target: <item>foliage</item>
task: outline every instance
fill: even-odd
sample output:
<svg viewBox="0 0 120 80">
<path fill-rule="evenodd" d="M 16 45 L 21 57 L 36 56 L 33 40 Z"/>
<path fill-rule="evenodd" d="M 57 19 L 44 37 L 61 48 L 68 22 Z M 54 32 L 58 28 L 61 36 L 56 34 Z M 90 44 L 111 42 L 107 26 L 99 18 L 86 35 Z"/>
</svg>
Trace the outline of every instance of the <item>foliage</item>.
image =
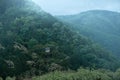
<svg viewBox="0 0 120 80">
<path fill-rule="evenodd" d="M 77 72 L 73 71 L 68 71 L 64 72 L 66 71 L 62 72 L 64 71 L 60 72 L 62 71 L 57 71 L 50 73 L 48 73 L 48 74 L 36 77 L 33 77 L 32 80 L 119 80 L 119 76 L 116 74 L 114 73 L 118 73 L 118 71 L 114 72 L 108 71 L 110 70 L 100 69 L 96 70 L 87 68 L 88 69 L 81 68 L 80 69 L 79 68 Z"/>
<path fill-rule="evenodd" d="M 119 34 L 120 26 L 119 28 L 120 22 L 120 13 L 116 12 L 109 11 L 103 10 L 94 10 L 90 11 L 87 11 L 79 14 L 67 16 L 58 16 L 58 18 L 73 25 L 74 26 L 74 30 L 75 28 L 79 33 L 84 35 L 88 37 L 93 40 L 93 41 L 98 43 L 109 51 L 111 51 L 115 56 L 117 56 L 115 55 L 120 56 L 120 49 L 119 51 L 120 43 L 120 36 L 119 38 L 120 32 Z"/>
<path fill-rule="evenodd" d="M 26 4 L 26 0 L 8 0 L 10 1 L 0 0 L 0 5 L 2 4 L 3 6 L 1 7 L 0 8 L 2 12 L 0 12 L 1 16 L 0 17 L 0 65 L 0 76 L 5 80 L 7 76 L 11 77 L 16 76 L 17 78 L 16 80 L 20 78 L 20 76 L 25 77 L 26 75 L 28 76 L 32 76 L 39 75 L 56 70 L 66 70 L 71 69 L 76 70 L 81 66 L 86 67 L 103 68 L 107 68 L 112 70 L 116 69 L 119 65 L 116 59 L 106 51 L 100 47 L 93 43 L 85 37 L 82 36 L 74 31 L 65 24 L 64 24 L 49 14 L 45 12 L 39 8 L 35 4 L 28 1 Z M 48 51 L 46 51 L 46 47 L 47 48 L 51 49 Z M 3 7 L 6 5 L 8 6 Z M 32 7 L 30 6 L 33 5 Z"/>
</svg>

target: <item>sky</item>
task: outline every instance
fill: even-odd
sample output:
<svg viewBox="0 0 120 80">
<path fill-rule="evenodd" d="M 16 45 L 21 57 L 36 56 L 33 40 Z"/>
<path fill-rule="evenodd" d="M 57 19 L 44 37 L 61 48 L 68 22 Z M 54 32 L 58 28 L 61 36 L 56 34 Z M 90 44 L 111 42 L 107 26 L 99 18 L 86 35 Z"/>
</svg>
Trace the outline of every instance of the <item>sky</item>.
<svg viewBox="0 0 120 80">
<path fill-rule="evenodd" d="M 120 0 L 32 0 L 37 4 L 45 11 L 52 14 L 53 15 L 70 15 L 75 14 L 89 10 L 104 10 L 115 11 L 120 12 Z"/>
</svg>

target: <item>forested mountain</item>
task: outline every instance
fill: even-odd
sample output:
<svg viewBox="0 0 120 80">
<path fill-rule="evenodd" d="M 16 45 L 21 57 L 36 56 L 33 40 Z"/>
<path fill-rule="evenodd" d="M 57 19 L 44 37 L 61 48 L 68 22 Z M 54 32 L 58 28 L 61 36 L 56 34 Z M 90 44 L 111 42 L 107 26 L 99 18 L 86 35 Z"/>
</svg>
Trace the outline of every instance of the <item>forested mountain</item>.
<svg viewBox="0 0 120 80">
<path fill-rule="evenodd" d="M 65 16 L 61 16 L 57 17 L 64 21 L 74 25 L 77 30 L 84 35 L 88 37 L 96 42 L 97 42 L 107 49 L 113 53 L 118 56 L 120 56 L 120 41 L 119 43 L 120 39 L 120 13 L 110 11 L 100 10 L 94 10 L 92 11 L 82 12 L 82 13 L 74 15 Z"/>
<path fill-rule="evenodd" d="M 45 12 L 38 6 L 29 0 L 0 0 L 0 75 L 4 80 L 8 76 L 17 76 L 16 80 L 20 79 L 19 76 L 25 76 L 27 75 L 32 76 L 44 74 L 44 73 L 56 70 L 65 70 L 70 69 L 75 70 L 79 68 L 80 66 L 84 67 L 97 68 L 105 68 L 113 70 L 117 68 L 119 65 L 118 61 L 108 52 L 104 50 L 104 49 L 93 43 L 85 37 L 77 33 L 65 24 L 59 21 L 55 18 L 49 14 Z"/>
</svg>

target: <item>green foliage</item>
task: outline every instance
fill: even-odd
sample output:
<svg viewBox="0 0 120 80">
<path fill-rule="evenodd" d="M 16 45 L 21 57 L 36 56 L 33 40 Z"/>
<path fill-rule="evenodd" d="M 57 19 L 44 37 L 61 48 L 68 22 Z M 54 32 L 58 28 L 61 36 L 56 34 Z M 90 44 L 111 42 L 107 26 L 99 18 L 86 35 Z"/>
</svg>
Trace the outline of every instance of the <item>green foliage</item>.
<svg viewBox="0 0 120 80">
<path fill-rule="evenodd" d="M 7 76 L 6 80 L 15 80 L 15 76 L 14 78 L 8 77 Z"/>
<path fill-rule="evenodd" d="M 115 73 L 114 75 L 115 79 L 116 80 L 120 80 L 120 75 L 119 77 L 120 73 L 120 69 L 118 69 Z"/>
<path fill-rule="evenodd" d="M 1 16 L 0 17 L 0 27 L 2 30 L 0 33 L 0 75 L 4 80 L 8 76 L 16 76 L 18 79 L 20 75 L 24 77 L 24 73 L 28 76 L 32 76 L 44 74 L 51 71 L 58 70 L 66 70 L 71 69 L 76 70 L 81 66 L 85 67 L 104 68 L 111 69 L 113 70 L 117 68 L 119 64 L 118 64 L 116 59 L 102 48 L 93 43 L 85 37 L 82 36 L 74 31 L 65 24 L 62 23 L 52 16 L 50 14 L 46 13 L 39 8 L 38 7 L 38 11 L 36 11 L 35 3 L 34 5 L 33 3 L 34 7 L 31 7 L 32 3 L 28 1 L 26 5 L 25 3 L 27 2 L 23 2 L 27 0 L 8 0 L 13 2 L 13 3 L 5 1 L 2 4 L 0 0 L 0 4 L 9 5 L 3 12 L 0 12 Z M 3 5 L 0 9 L 4 9 Z M 47 52 L 46 49 L 50 49 Z M 18 4 L 19 2 L 22 4 Z M 17 2 L 18 5 L 16 5 Z M 113 64 L 113 66 L 110 65 Z"/>
<path fill-rule="evenodd" d="M 110 70 L 100 69 L 96 70 L 87 68 L 88 69 L 80 68 L 77 72 L 73 71 L 57 71 L 50 73 L 48 73 L 48 74 L 36 77 L 33 77 L 32 80 L 120 80 L 119 74 L 120 76 L 120 70 L 119 69 L 115 71 L 117 72 L 108 71 Z"/>
<path fill-rule="evenodd" d="M 111 70 L 101 69 L 96 69 L 98 70 L 87 68 L 80 68 L 76 71 L 70 71 L 72 70 L 66 71 L 55 71 L 39 76 L 29 77 L 27 75 L 24 79 L 25 80 L 120 80 L 120 76 L 119 78 L 120 73 L 120 69 L 119 69 L 114 72 L 110 71 Z M 15 77 L 11 78 L 12 77 L 7 77 L 7 79 L 5 80 L 15 80 L 16 78 Z M 22 80 L 23 80 L 23 78 L 21 78 Z M 24 76 L 26 75 L 25 73 Z M 1 78 L 0 80 L 2 80 Z"/>
<path fill-rule="evenodd" d="M 102 72 L 102 70 L 93 70 L 80 68 L 77 72 L 71 71 L 66 72 L 56 71 L 42 76 L 38 77 L 35 77 L 31 80 L 115 80 L 113 79 L 111 78 L 113 77 L 109 76 L 110 70 L 109 73 L 106 69 L 105 71 L 108 73 Z"/>
<path fill-rule="evenodd" d="M 119 31 L 120 29 L 119 24 L 120 26 L 120 13 L 110 11 L 100 10 L 92 10 L 94 11 L 89 11 L 74 15 L 68 16 L 59 16 L 58 18 L 73 25 L 74 27 L 79 33 L 84 35 L 88 37 L 92 40 L 98 43 L 105 48 L 113 53 L 118 56 L 120 55 L 119 52 L 120 54 L 119 46 L 120 48 L 120 42 L 119 42 L 120 40 L 119 35 L 120 35 Z"/>
</svg>

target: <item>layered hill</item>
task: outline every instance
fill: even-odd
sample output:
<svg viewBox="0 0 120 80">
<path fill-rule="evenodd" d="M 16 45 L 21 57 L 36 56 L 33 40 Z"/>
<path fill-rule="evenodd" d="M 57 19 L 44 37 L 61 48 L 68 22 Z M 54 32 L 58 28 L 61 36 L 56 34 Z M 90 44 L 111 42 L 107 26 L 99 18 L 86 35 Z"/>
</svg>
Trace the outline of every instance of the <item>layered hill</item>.
<svg viewBox="0 0 120 80">
<path fill-rule="evenodd" d="M 120 13 L 116 12 L 101 10 L 95 10 L 91 11 L 83 12 L 82 13 L 74 15 L 64 16 L 59 16 L 58 18 L 67 22 L 74 25 L 76 29 L 78 29 L 79 32 L 88 37 L 96 42 L 100 44 L 105 48 L 113 53 L 118 56 L 120 55 L 120 41 L 119 43 L 120 39 Z"/>
<path fill-rule="evenodd" d="M 43 74 L 50 71 L 58 70 L 62 70 L 73 69 L 75 70 L 81 66 L 83 67 L 100 68 L 115 69 L 118 67 L 118 63 L 116 59 L 108 52 L 104 50 L 104 49 L 93 43 L 85 37 L 77 33 L 65 24 L 59 21 L 55 18 L 49 14 L 45 12 L 38 6 L 29 0 L 0 0 L 0 52 L 0 76 L 5 80 L 6 76 L 13 76 L 24 75 L 22 76 L 28 75 L 30 76 Z"/>
</svg>

